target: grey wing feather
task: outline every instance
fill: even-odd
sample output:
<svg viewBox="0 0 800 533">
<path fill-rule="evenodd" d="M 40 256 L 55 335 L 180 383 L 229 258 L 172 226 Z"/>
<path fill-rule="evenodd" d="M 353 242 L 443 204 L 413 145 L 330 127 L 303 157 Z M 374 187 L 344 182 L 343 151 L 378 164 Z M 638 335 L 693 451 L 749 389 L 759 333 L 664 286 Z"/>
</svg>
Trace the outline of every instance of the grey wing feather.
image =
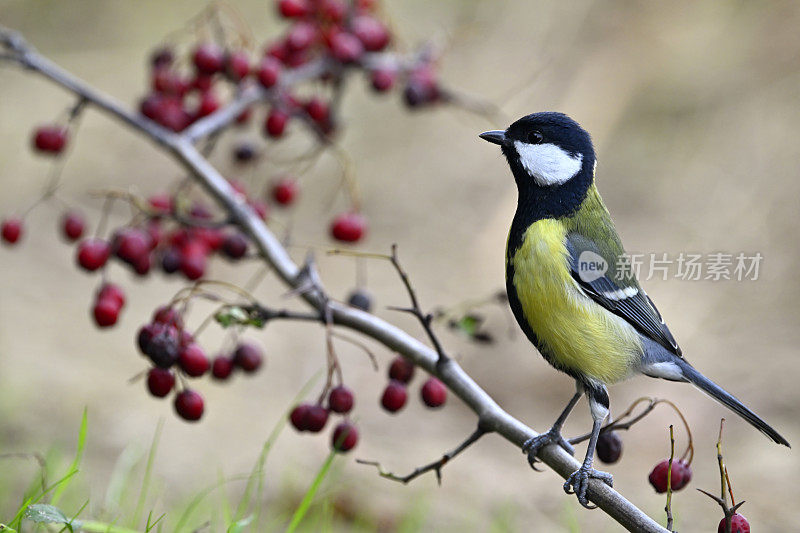
<svg viewBox="0 0 800 533">
<path fill-rule="evenodd" d="M 606 258 L 598 248 L 581 235 L 571 234 L 567 236 L 567 248 L 570 254 L 571 275 L 589 297 L 608 310 L 624 319 L 637 329 L 641 334 L 646 336 L 676 355 L 682 356 L 681 350 L 652 301 L 636 282 L 625 284 L 617 282 L 605 274 L 599 275 L 582 273 L 579 264 L 580 255 L 587 251 L 593 252 L 613 265 L 617 258 Z"/>
</svg>

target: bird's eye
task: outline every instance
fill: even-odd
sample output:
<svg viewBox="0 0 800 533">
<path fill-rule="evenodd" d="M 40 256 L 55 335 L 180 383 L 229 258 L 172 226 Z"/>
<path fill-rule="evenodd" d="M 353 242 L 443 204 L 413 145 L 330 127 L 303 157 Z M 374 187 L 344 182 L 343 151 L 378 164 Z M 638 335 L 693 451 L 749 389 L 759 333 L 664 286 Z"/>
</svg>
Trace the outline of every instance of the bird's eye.
<svg viewBox="0 0 800 533">
<path fill-rule="evenodd" d="M 530 132 L 527 137 L 528 143 L 533 144 L 540 144 L 543 140 L 543 136 L 541 132 L 537 130 L 533 130 L 535 131 Z"/>
</svg>

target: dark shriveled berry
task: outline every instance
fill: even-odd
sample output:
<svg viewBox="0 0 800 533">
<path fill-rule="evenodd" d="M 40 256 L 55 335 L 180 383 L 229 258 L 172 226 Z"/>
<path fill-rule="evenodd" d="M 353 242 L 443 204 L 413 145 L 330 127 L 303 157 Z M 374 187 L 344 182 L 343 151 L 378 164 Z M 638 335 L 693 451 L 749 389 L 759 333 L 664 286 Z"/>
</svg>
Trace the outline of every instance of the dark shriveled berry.
<svg viewBox="0 0 800 533">
<path fill-rule="evenodd" d="M 333 432 L 331 444 L 332 448 L 339 452 L 346 452 L 354 448 L 358 441 L 358 432 L 355 426 L 349 422 L 345 421 L 337 425 Z"/>
<path fill-rule="evenodd" d="M 329 394 L 328 401 L 329 409 L 334 412 L 344 414 L 349 412 L 352 410 L 354 403 L 354 395 L 350 389 L 342 385 L 340 385 L 332 389 Z"/>
<path fill-rule="evenodd" d="M 170 370 L 158 368 L 151 368 L 148 373 L 147 380 L 147 386 L 149 391 L 153 396 L 161 398 L 169 394 L 175 383 L 175 376 Z"/>
<path fill-rule="evenodd" d="M 148 328 L 140 330 L 139 339 L 140 348 L 151 360 L 155 365 L 161 368 L 169 368 L 175 364 L 178 358 L 180 349 L 180 341 L 177 329 L 170 325 L 155 323 Z"/>
<path fill-rule="evenodd" d="M 248 373 L 252 373 L 258 370 L 261 366 L 263 362 L 263 355 L 261 349 L 253 344 L 247 343 L 240 343 L 237 347 L 233 354 L 234 363 L 243 370 Z"/>
<path fill-rule="evenodd" d="M 609 464 L 613 464 L 620 460 L 623 447 L 622 441 L 618 434 L 612 431 L 606 431 L 599 435 L 596 447 L 597 458 L 604 463 Z"/>
<path fill-rule="evenodd" d="M 248 242 L 246 237 L 240 232 L 236 232 L 225 237 L 222 246 L 223 253 L 229 258 L 234 260 L 242 258 L 246 255 L 248 248 Z"/>
<path fill-rule="evenodd" d="M 365 290 L 361 289 L 355 289 L 349 296 L 347 302 L 349 306 L 368 312 L 371 310 L 372 305 L 372 301 L 370 295 Z"/>
<path fill-rule="evenodd" d="M 174 402 L 175 410 L 180 417 L 188 421 L 197 421 L 202 417 L 204 410 L 204 402 L 202 396 L 196 391 L 190 389 L 186 389 L 177 395 Z"/>
</svg>

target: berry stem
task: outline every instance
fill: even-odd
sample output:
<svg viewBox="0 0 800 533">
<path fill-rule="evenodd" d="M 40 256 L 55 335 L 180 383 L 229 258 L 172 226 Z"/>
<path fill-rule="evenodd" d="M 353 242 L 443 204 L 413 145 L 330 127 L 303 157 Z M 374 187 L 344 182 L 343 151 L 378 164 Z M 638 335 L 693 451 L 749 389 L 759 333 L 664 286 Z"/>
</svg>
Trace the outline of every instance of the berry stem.
<svg viewBox="0 0 800 533">
<path fill-rule="evenodd" d="M 672 467 L 675 449 L 675 442 L 673 425 L 669 425 L 670 443 L 670 454 L 667 473 L 667 497 L 665 509 L 667 517 L 667 524 L 666 526 L 668 530 L 672 531 L 673 525 L 673 519 L 671 507 L 672 493 L 672 485 L 671 481 L 672 473 Z"/>
</svg>

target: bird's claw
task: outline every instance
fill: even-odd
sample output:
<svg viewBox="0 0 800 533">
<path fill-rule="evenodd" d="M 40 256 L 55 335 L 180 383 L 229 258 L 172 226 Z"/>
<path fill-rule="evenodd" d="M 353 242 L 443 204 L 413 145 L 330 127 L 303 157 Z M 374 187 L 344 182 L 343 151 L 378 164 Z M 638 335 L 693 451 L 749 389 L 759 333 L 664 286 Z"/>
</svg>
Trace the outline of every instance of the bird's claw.
<svg viewBox="0 0 800 533">
<path fill-rule="evenodd" d="M 579 503 L 590 510 L 597 507 L 590 504 L 586 494 L 588 487 L 589 479 L 594 478 L 601 480 L 609 486 L 613 488 L 613 476 L 608 473 L 596 470 L 589 465 L 585 464 L 572 474 L 562 486 L 567 494 L 576 494 Z"/>
<path fill-rule="evenodd" d="M 535 463 L 538 462 L 537 455 L 541 449 L 550 444 L 557 444 L 571 455 L 574 455 L 574 449 L 572 445 L 562 437 L 559 431 L 552 427 L 548 432 L 543 433 L 525 441 L 522 447 L 523 453 L 527 454 L 529 464 L 535 470 L 539 470 L 535 467 Z"/>
</svg>

